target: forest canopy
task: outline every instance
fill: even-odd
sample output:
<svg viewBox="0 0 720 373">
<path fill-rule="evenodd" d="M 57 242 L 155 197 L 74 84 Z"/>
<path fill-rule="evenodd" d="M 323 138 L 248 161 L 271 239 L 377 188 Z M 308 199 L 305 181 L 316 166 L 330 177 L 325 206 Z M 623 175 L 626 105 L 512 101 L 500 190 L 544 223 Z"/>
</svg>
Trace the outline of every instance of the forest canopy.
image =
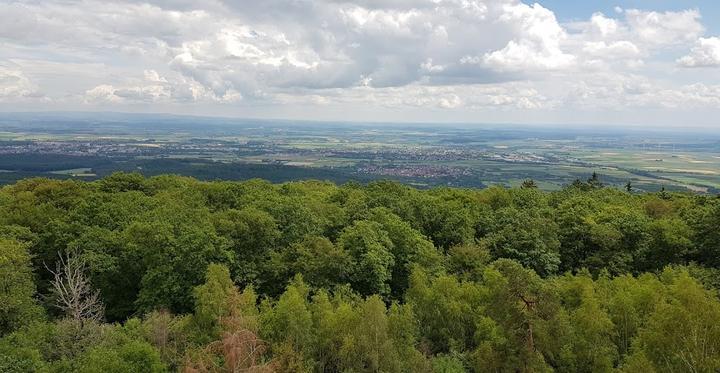
<svg viewBox="0 0 720 373">
<path fill-rule="evenodd" d="M 118 173 L 93 182 L 26 179 L 0 189 L 0 372 L 639 372 L 712 372 L 720 370 L 720 197 L 674 193 L 641 193 L 604 187 L 597 176 L 554 192 L 541 192 L 529 181 L 520 188 L 455 189 L 451 188 L 417 189 L 390 181 L 337 184 L 315 180 L 273 184 L 264 180 L 203 182 L 187 177 L 164 175 L 149 178 L 133 173 Z"/>
</svg>

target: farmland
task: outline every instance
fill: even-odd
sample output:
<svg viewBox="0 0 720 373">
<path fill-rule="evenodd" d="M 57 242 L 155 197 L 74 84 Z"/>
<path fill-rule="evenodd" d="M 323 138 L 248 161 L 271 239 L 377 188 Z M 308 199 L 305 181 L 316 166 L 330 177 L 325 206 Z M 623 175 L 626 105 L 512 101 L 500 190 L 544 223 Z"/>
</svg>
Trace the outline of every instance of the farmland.
<svg viewBox="0 0 720 373">
<path fill-rule="evenodd" d="M 635 190 L 656 191 L 660 189 L 701 192 L 714 192 L 720 189 L 720 135 L 689 131 L 642 132 L 612 128 L 563 128 L 559 126 L 538 127 L 502 125 L 459 125 L 301 122 L 110 114 L 91 118 L 80 114 L 2 114 L 0 121 L 0 183 L 30 176 L 93 179 L 117 171 L 135 171 L 148 175 L 170 172 L 206 179 L 243 179 L 262 177 L 276 182 L 312 178 L 344 182 L 352 180 L 363 182 L 375 179 L 393 179 L 421 187 L 439 186 L 482 187 L 496 184 L 514 186 L 531 177 L 541 189 L 554 190 L 596 172 L 605 184 L 622 187 L 629 181 Z"/>
</svg>

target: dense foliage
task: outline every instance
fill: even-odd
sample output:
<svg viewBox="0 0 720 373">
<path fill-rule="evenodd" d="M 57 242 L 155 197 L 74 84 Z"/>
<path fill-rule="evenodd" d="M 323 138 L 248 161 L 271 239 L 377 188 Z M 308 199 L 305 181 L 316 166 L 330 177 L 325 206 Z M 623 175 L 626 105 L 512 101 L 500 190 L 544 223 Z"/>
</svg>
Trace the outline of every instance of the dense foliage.
<svg viewBox="0 0 720 373">
<path fill-rule="evenodd" d="M 603 187 L 596 176 L 553 193 L 538 191 L 530 181 L 517 189 L 492 188 L 477 190 L 441 188 L 423 191 L 391 182 L 339 185 L 316 181 L 273 184 L 258 179 L 242 182 L 203 182 L 179 176 L 144 177 L 123 172 L 92 182 L 28 179 L 0 189 L 0 372 L 241 372 L 687 372 L 720 371 L 720 271 L 720 198 L 676 193 L 639 194 Z M 102 305 L 92 304 L 98 291 Z"/>
</svg>

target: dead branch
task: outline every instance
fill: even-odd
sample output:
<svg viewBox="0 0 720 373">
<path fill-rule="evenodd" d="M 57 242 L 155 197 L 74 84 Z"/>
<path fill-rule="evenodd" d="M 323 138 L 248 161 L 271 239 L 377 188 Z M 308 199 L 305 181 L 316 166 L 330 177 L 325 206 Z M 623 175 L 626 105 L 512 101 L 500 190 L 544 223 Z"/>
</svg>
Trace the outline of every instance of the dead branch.
<svg viewBox="0 0 720 373">
<path fill-rule="evenodd" d="M 52 286 L 52 291 L 55 301 L 55 306 L 64 312 L 66 316 L 74 320 L 79 321 L 91 320 L 96 321 L 101 321 L 104 313 L 104 307 L 101 301 L 99 290 L 94 290 L 91 285 L 86 275 L 86 264 L 82 259 L 71 253 L 64 254 L 66 255 L 59 254 L 59 258 L 54 271 L 48 268 L 53 275 Z"/>
</svg>

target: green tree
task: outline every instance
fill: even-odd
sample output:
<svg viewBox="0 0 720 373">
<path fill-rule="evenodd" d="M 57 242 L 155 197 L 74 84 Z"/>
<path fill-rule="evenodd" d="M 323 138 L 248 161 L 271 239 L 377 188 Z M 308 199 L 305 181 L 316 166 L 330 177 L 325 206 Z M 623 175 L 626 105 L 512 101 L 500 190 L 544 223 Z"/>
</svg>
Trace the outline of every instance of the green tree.
<svg viewBox="0 0 720 373">
<path fill-rule="evenodd" d="M 435 357 L 432 361 L 432 368 L 434 373 L 465 373 L 466 370 L 462 362 L 457 358 L 453 356 L 443 355 Z"/>
<path fill-rule="evenodd" d="M 437 271 L 443 260 L 442 255 L 427 238 L 389 210 L 385 208 L 375 208 L 369 212 L 368 220 L 381 224 L 382 228 L 388 235 L 392 244 L 392 253 L 394 260 L 390 285 L 394 298 L 400 298 L 408 286 L 408 279 L 411 268 L 417 265 L 432 271 Z"/>
<path fill-rule="evenodd" d="M 274 354 L 279 355 L 275 352 L 281 352 L 285 355 L 286 361 L 296 360 L 293 364 L 306 369 L 313 365 L 312 352 L 315 342 L 315 337 L 311 309 L 308 299 L 310 290 L 299 275 L 287 288 L 277 301 L 273 303 L 266 301 L 262 304 L 260 317 L 261 327 L 261 336 L 270 342 Z"/>
<path fill-rule="evenodd" d="M 147 311 L 162 308 L 167 308 L 174 311 L 188 312 L 193 304 L 191 288 L 202 283 L 206 268 L 211 262 L 226 263 L 231 262 L 231 256 L 227 249 L 226 241 L 217 236 L 213 229 L 206 221 L 193 224 L 186 221 L 175 227 L 164 222 L 158 221 L 150 223 L 134 223 L 125 230 L 124 235 L 128 242 L 128 249 L 137 259 L 136 264 L 143 275 L 140 284 L 140 290 L 136 304 L 141 309 Z"/>
<path fill-rule="evenodd" d="M 648 241 L 638 256 L 643 263 L 642 270 L 659 270 L 668 265 L 675 264 L 686 264 L 695 254 L 695 246 L 692 241 L 693 231 L 684 221 L 678 218 L 671 218 L 657 220 L 650 222 L 647 227 L 648 237 Z"/>
<path fill-rule="evenodd" d="M 523 181 L 521 185 L 521 188 L 526 189 L 534 189 L 538 188 L 537 184 L 536 183 L 533 179 L 527 179 Z"/>
<path fill-rule="evenodd" d="M 461 279 L 468 281 L 480 281 L 485 268 L 491 261 L 492 257 L 489 250 L 483 244 L 473 244 L 471 245 L 461 245 L 450 248 L 447 258 L 447 270 Z"/>
<path fill-rule="evenodd" d="M 593 189 L 602 188 L 603 184 L 600 180 L 600 179 L 599 175 L 595 172 L 594 171 L 589 179 L 588 178 L 587 184 Z"/>
<path fill-rule="evenodd" d="M 636 337 L 638 332 L 645 324 L 658 305 L 665 300 L 667 291 L 665 287 L 654 274 L 644 274 L 636 278 L 629 275 L 618 276 L 611 279 L 603 278 L 598 281 L 598 292 L 607 294 L 606 304 L 607 312 L 615 326 L 614 339 L 620 356 L 625 356 L 630 350 L 633 341 Z"/>
<path fill-rule="evenodd" d="M 145 342 L 137 341 L 132 341 L 118 346 L 98 347 L 93 348 L 79 358 L 80 361 L 76 369 L 72 370 L 82 373 L 104 373 L 108 372 L 127 373 L 145 372 L 154 373 L 166 372 L 167 368 L 161 361 L 159 353 L 152 346 Z"/>
<path fill-rule="evenodd" d="M 360 317 L 353 331 L 346 337 L 341 350 L 343 365 L 346 370 L 375 372 L 388 371 L 398 371 L 392 367 L 398 364 L 398 357 L 395 353 L 392 339 L 389 334 L 389 328 L 385 305 L 378 296 L 372 296 L 360 305 Z"/>
<path fill-rule="evenodd" d="M 113 193 L 131 191 L 143 191 L 145 179 L 140 173 L 130 173 L 116 172 L 98 181 L 98 183 L 102 191 Z"/>
<path fill-rule="evenodd" d="M 463 206 L 462 202 L 454 199 L 443 199 L 442 196 L 438 197 L 425 196 L 425 197 L 416 201 L 421 230 L 421 232 L 428 236 L 437 247 L 444 250 L 456 245 L 468 243 L 472 242 L 475 235 L 475 230 L 473 217 L 469 209 Z"/>
<path fill-rule="evenodd" d="M 560 263 L 558 232 L 557 224 L 547 215 L 547 211 L 523 211 L 513 208 L 502 208 L 495 215 L 495 226 L 492 231 L 483 241 L 495 258 L 507 258 L 515 260 L 543 275 L 553 274 L 558 270 Z"/>
<path fill-rule="evenodd" d="M 297 274 L 301 274 L 308 284 L 314 287 L 328 289 L 338 284 L 347 283 L 351 280 L 353 259 L 346 250 L 335 245 L 325 237 L 315 236 L 307 236 L 302 242 L 294 243 L 287 248 L 273 254 L 271 263 L 271 267 L 279 284 L 284 284 Z"/>
<path fill-rule="evenodd" d="M 233 326 L 245 328 L 257 333 L 257 322 L 258 312 L 256 306 L 257 298 L 252 288 L 247 288 L 242 293 L 237 289 L 232 281 L 227 267 L 219 264 L 210 264 L 207 269 L 205 283 L 196 287 L 193 291 L 195 302 L 195 311 L 193 318 L 199 332 L 206 343 L 210 340 L 219 338 L 221 330 L 226 326 L 222 323 L 233 317 L 237 319 L 232 322 L 243 324 Z"/>
<path fill-rule="evenodd" d="M 27 245 L 11 239 L 0 239 L 0 336 L 4 335 L 32 322 L 41 319 L 43 315 L 42 310 L 35 299 L 35 285 L 33 281 L 33 275 Z"/>
<path fill-rule="evenodd" d="M 87 274 L 92 285 L 100 291 L 105 308 L 105 315 L 108 321 L 122 321 L 135 312 L 135 300 L 139 291 L 140 274 L 134 273 L 131 269 L 135 268 L 135 257 L 129 253 L 124 239 L 120 231 L 94 226 L 90 226 L 84 230 L 82 234 L 68 245 L 70 251 L 77 253 L 78 259 L 86 263 Z"/>
<path fill-rule="evenodd" d="M 414 270 L 411 276 L 410 286 L 406 294 L 407 303 L 411 305 L 419 324 L 421 337 L 433 353 L 445 353 L 455 350 L 466 350 L 474 347 L 478 325 L 486 322 L 482 313 L 482 300 L 484 289 L 473 283 L 467 282 L 460 282 L 453 276 L 440 276 L 436 278 L 431 278 L 424 272 L 420 270 Z"/>
<path fill-rule="evenodd" d="M 395 262 L 395 258 L 393 254 L 394 246 L 389 236 L 380 223 L 366 220 L 360 220 L 345 228 L 339 236 L 337 245 L 351 255 L 353 259 L 353 271 L 351 280 L 354 289 L 364 295 L 378 294 L 385 295 L 390 294 L 390 283 Z"/>
<path fill-rule="evenodd" d="M 562 371 L 571 372 L 612 372 L 618 357 L 617 347 L 613 339 L 616 330 L 611 318 L 603 307 L 593 281 L 586 273 L 575 276 L 564 275 L 559 281 L 560 295 L 567 313 L 570 326 L 567 331 L 560 351 L 555 351 Z"/>
<path fill-rule="evenodd" d="M 493 332 L 494 338 L 484 338 L 488 343 L 480 346 L 477 362 L 484 369 L 497 369 L 519 371 L 548 371 L 549 367 L 541 353 L 547 347 L 538 343 L 544 340 L 538 334 L 547 320 L 551 319 L 557 307 L 554 295 L 540 277 L 531 270 L 523 268 L 519 263 L 506 259 L 499 259 L 486 269 L 484 278 L 488 291 L 486 302 L 486 313 L 497 325 L 497 330 Z M 488 346 L 495 351 L 479 353 Z M 498 361 L 498 354 L 503 358 Z"/>
<path fill-rule="evenodd" d="M 651 366 L 658 372 L 678 372 L 682 371 L 701 372 L 711 372 L 720 370 L 720 327 L 717 322 L 720 317 L 720 302 L 684 271 L 664 271 L 663 276 L 667 282 L 671 298 L 670 302 L 660 304 L 652 314 L 633 345 L 633 354 L 628 360 L 628 368 L 640 365 Z"/>
<path fill-rule="evenodd" d="M 693 239 L 698 248 L 697 259 L 700 263 L 716 267 L 720 267 L 720 229 L 717 229 L 720 219 L 720 202 L 715 199 L 712 203 L 708 203 L 703 206 L 699 206 L 695 212 L 690 215 L 690 225 L 694 228 L 695 234 Z"/>
<path fill-rule="evenodd" d="M 271 253 L 280 238 L 280 231 L 273 216 L 266 212 L 252 207 L 247 207 L 241 210 L 229 210 L 216 217 L 215 226 L 218 234 L 230 239 L 230 248 L 234 253 L 234 273 L 239 283 L 243 285 L 253 284 L 258 285 L 263 284 L 263 269 L 268 260 Z"/>
</svg>

